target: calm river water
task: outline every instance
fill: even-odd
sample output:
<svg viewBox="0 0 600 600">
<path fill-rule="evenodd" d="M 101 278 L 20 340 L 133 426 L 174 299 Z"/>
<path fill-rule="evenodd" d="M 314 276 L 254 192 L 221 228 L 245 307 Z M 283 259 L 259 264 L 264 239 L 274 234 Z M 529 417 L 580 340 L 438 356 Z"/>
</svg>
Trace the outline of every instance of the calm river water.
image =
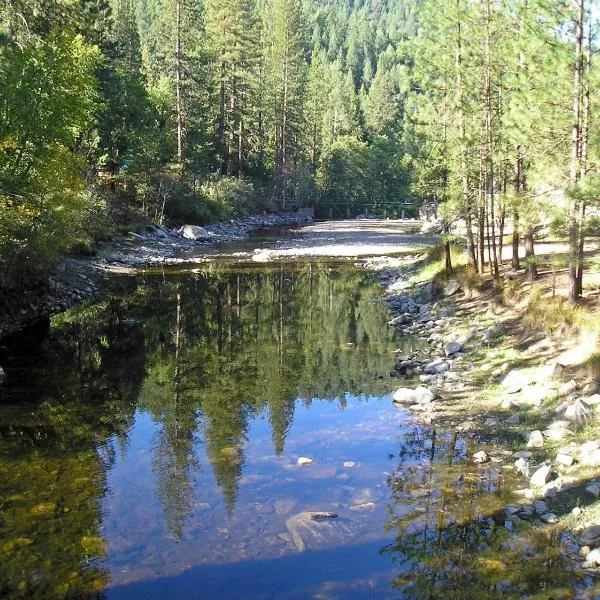
<svg viewBox="0 0 600 600">
<path fill-rule="evenodd" d="M 217 262 L 195 268 L 117 277 L 106 294 L 52 320 L 49 332 L 37 348 L 4 347 L 3 365 L 9 377 L 0 390 L 0 595 L 9 598 L 220 598 L 313 598 L 488 597 L 508 576 L 493 567 L 498 553 L 506 552 L 506 529 L 492 527 L 492 514 L 505 504 L 502 469 L 494 464 L 476 468 L 468 462 L 469 442 L 459 436 L 414 425 L 408 413 L 393 406 L 390 393 L 397 385 L 389 376 L 396 348 L 410 355 L 419 345 L 413 340 L 396 338 L 376 277 L 359 269 L 323 261 L 298 265 L 259 265 Z M 299 456 L 313 459 L 312 465 L 298 466 Z"/>
</svg>

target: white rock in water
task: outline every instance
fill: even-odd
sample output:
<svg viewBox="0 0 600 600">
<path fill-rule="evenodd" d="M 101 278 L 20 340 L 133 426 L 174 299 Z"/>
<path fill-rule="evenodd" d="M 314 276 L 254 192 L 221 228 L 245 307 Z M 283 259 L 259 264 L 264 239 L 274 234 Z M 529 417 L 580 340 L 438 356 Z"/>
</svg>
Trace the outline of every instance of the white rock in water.
<svg viewBox="0 0 600 600">
<path fill-rule="evenodd" d="M 426 404 L 431 403 L 435 398 L 435 394 L 426 387 L 420 386 L 414 389 L 407 388 L 400 388 L 393 394 L 393 401 L 402 404 Z"/>
<path fill-rule="evenodd" d="M 530 483 L 532 486 L 543 487 L 549 480 L 551 476 L 551 467 L 548 465 L 544 465 L 536 470 L 532 476 L 531 475 Z"/>
<path fill-rule="evenodd" d="M 299 457 L 297 461 L 298 466 L 305 466 L 313 464 L 313 460 L 311 458 L 303 457 Z"/>
<path fill-rule="evenodd" d="M 344 468 L 353 468 L 356 464 L 356 462 L 354 461 L 345 461 L 343 464 Z"/>
<path fill-rule="evenodd" d="M 369 511 L 373 510 L 376 506 L 374 502 L 364 502 L 366 503 L 361 503 L 350 506 L 350 510 L 353 511 Z"/>
<path fill-rule="evenodd" d="M 195 225 L 183 225 L 177 232 L 184 238 L 196 241 L 200 239 L 208 239 L 212 236 L 205 228 Z"/>
</svg>

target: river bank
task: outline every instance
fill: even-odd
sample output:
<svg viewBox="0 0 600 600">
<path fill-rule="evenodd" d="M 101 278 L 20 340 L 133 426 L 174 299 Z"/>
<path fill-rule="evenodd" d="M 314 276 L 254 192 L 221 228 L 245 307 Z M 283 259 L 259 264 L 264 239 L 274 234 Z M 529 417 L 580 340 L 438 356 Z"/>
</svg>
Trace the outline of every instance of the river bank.
<svg viewBox="0 0 600 600">
<path fill-rule="evenodd" d="M 559 297 L 565 276 L 542 268 L 540 278 L 534 283 L 526 281 L 523 273 L 508 273 L 500 284 L 461 268 L 448 280 L 429 267 L 424 257 L 407 259 L 380 257 L 367 262 L 365 266 L 379 273 L 392 314 L 389 324 L 405 336 L 417 336 L 427 344 L 427 350 L 407 355 L 398 354 L 391 376 L 399 381 L 393 400 L 401 410 L 409 410 L 419 422 L 468 435 L 476 441 L 473 464 L 497 464 L 512 479 L 511 504 L 497 506 L 507 532 L 515 532 L 514 542 L 525 539 L 529 544 L 540 531 L 546 531 L 548 543 L 569 566 L 560 567 L 595 576 L 600 562 L 600 511 L 597 500 L 600 495 L 600 377 L 598 345 L 599 318 L 590 298 L 582 307 L 571 308 Z M 532 559 L 543 560 L 547 555 L 534 552 Z"/>
<path fill-rule="evenodd" d="M 186 238 L 176 229 L 149 224 L 140 231 L 109 240 L 98 242 L 92 255 L 65 257 L 50 273 L 47 281 L 30 289 L 3 293 L 0 305 L 0 338 L 18 331 L 39 320 L 63 311 L 88 298 L 115 272 L 134 272 L 138 268 L 160 265 L 169 265 L 200 261 L 199 252 L 217 245 L 248 239 L 253 232 L 260 229 L 279 227 L 291 227 L 305 222 L 305 216 L 296 212 L 281 212 L 277 213 L 264 213 L 214 224 L 201 228 L 203 234 L 196 240 Z"/>
</svg>

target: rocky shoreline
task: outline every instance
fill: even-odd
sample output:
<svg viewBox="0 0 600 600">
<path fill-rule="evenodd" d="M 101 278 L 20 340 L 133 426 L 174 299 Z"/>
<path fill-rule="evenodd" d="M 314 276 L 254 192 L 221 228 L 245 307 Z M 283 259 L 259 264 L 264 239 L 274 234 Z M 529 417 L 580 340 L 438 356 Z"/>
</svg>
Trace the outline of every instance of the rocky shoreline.
<svg viewBox="0 0 600 600">
<path fill-rule="evenodd" d="M 472 463 L 482 465 L 492 462 L 510 474 L 515 484 L 511 490 L 512 504 L 505 506 L 499 522 L 510 532 L 519 530 L 525 520 L 536 527 L 551 527 L 563 557 L 575 569 L 594 576 L 600 573 L 600 515 L 593 505 L 600 495 L 600 437 L 593 423 L 600 418 L 600 382 L 577 369 L 571 356 L 578 347 L 578 340 L 558 341 L 540 331 L 529 333 L 526 341 L 513 312 L 494 309 L 490 281 L 484 282 L 476 296 L 458 280 L 449 280 L 443 287 L 432 280 L 415 283 L 411 278 L 423 263 L 424 255 L 396 258 L 379 257 L 363 265 L 378 272 L 392 316 L 388 324 L 403 335 L 419 338 L 427 349 L 404 356 L 399 351 L 391 377 L 406 380 L 406 384 L 395 391 L 393 401 L 402 410 L 409 410 L 418 422 L 468 434 L 478 450 L 471 455 Z M 576 598 L 592 597 L 584 593 Z M 514 348 L 528 347 L 525 352 Z"/>
<path fill-rule="evenodd" d="M 195 229 L 198 233 L 196 239 L 188 239 L 183 228 L 171 229 L 149 223 L 141 233 L 131 232 L 124 236 L 97 244 L 93 256 L 65 258 L 50 274 L 47 282 L 32 289 L 3 294 L 0 305 L 0 338 L 19 331 L 40 320 L 67 309 L 92 296 L 113 272 L 133 272 L 137 269 L 159 265 L 172 265 L 200 261 L 197 251 L 218 244 L 245 240 L 256 230 L 277 227 L 287 227 L 305 223 L 308 219 L 303 212 L 277 212 L 252 215 Z"/>
</svg>

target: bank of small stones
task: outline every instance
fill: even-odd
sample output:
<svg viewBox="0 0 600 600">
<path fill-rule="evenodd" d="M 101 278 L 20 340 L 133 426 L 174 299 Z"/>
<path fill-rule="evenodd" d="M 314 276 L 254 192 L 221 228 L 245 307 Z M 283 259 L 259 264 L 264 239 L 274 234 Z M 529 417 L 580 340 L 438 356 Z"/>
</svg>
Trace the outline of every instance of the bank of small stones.
<svg viewBox="0 0 600 600">
<path fill-rule="evenodd" d="M 571 440 L 579 429 L 600 417 L 600 387 L 596 381 L 561 380 L 565 368 L 557 362 L 534 369 L 510 369 L 506 363 L 495 369 L 485 364 L 479 368 L 500 383 L 502 392 L 498 413 L 483 417 L 484 428 L 515 430 L 515 438 L 522 438 L 522 448 L 507 457 L 505 452 L 496 457 L 492 449 L 480 449 L 470 457 L 474 464 L 483 466 L 490 461 L 500 462 L 522 480 L 522 487 L 513 490 L 520 503 L 504 508 L 505 528 L 511 530 L 518 521 L 534 522 L 541 526 L 550 526 L 559 523 L 565 512 L 553 511 L 552 506 L 561 493 L 575 494 L 583 507 L 600 497 L 600 477 L 580 485 L 575 475 L 580 468 L 600 467 L 600 439 L 577 443 Z M 408 290 L 407 281 L 414 267 L 419 266 L 420 256 L 404 258 L 402 264 L 396 259 L 377 258 L 369 267 L 379 271 L 382 283 L 387 289 L 387 300 L 393 315 L 388 325 L 397 329 L 402 335 L 420 339 L 425 347 L 406 354 L 398 350 L 391 377 L 406 379 L 419 384 L 398 388 L 393 395 L 393 402 L 401 408 L 410 410 L 422 422 L 430 425 L 448 397 L 466 390 L 464 372 L 474 369 L 468 360 L 469 351 L 485 346 L 494 346 L 508 331 L 500 320 L 486 327 L 475 328 L 460 337 L 451 333 L 458 323 L 454 306 L 462 294 L 459 281 L 450 281 L 442 289 L 432 282 Z M 585 521 L 585 511 L 578 505 L 569 512 L 580 521 L 573 531 L 562 531 L 559 541 L 562 553 L 572 561 L 576 568 L 591 569 L 600 568 L 600 522 Z M 533 415 L 538 416 L 538 429 L 525 430 L 522 420 L 530 422 Z M 558 406 L 554 410 L 543 411 L 544 403 L 551 398 L 559 398 Z M 467 416 L 466 426 L 472 427 L 473 418 Z"/>
<path fill-rule="evenodd" d="M 189 225 L 171 229 L 163 226 L 149 225 L 141 232 L 131 232 L 120 238 L 98 243 L 93 256 L 82 258 L 67 258 L 60 263 L 44 284 L 30 290 L 20 290 L 13 295 L 7 294 L 3 299 L 0 315 L 0 338 L 10 333 L 18 331 L 35 321 L 63 311 L 92 296 L 109 276 L 107 272 L 146 267 L 176 265 L 201 261 L 197 251 L 215 244 L 245 240 L 255 231 L 263 228 L 291 226 L 306 222 L 307 217 L 303 213 L 293 212 L 262 213 L 202 227 Z"/>
</svg>

